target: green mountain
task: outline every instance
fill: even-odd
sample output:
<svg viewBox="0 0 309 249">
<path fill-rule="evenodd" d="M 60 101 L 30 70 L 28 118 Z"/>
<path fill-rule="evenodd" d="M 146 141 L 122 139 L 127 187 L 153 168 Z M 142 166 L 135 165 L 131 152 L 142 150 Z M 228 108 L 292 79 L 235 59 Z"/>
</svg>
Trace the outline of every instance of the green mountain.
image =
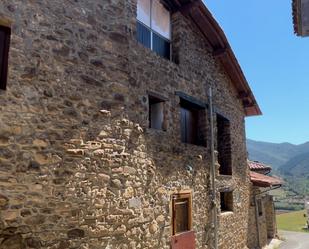
<svg viewBox="0 0 309 249">
<path fill-rule="evenodd" d="M 281 173 L 287 176 L 294 176 L 303 177 L 303 176 L 308 174 L 309 172 L 309 151 L 308 153 L 304 153 L 293 157 L 288 161 L 284 164 L 280 166 L 280 169 L 279 169 Z"/>
<path fill-rule="evenodd" d="M 280 143 L 280 144 L 265 142 L 260 142 L 248 139 L 247 142 L 247 147 L 249 155 L 249 159 L 251 160 L 260 161 L 262 162 L 270 165 L 275 169 L 279 168 L 280 166 L 284 164 L 291 158 L 295 155 L 297 154 L 297 149 L 295 145 L 288 143 Z"/>
<path fill-rule="evenodd" d="M 296 145 L 289 143 L 277 143 L 261 142 L 248 139 L 247 142 L 247 147 L 250 160 L 255 160 L 263 162 L 270 165 L 275 169 L 280 169 L 284 164 L 286 169 L 288 167 L 287 163 L 291 163 L 290 160 L 297 156 L 304 154 L 309 153 L 309 142 L 300 145 Z M 308 170 L 309 172 L 309 167 Z"/>
<path fill-rule="evenodd" d="M 249 159 L 262 162 L 272 166 L 273 170 L 276 174 L 280 174 L 285 180 L 287 185 L 299 193 L 305 194 L 309 194 L 309 142 L 303 144 L 297 145 L 292 144 L 288 143 L 276 143 L 260 142 L 247 139 L 247 146 Z"/>
</svg>

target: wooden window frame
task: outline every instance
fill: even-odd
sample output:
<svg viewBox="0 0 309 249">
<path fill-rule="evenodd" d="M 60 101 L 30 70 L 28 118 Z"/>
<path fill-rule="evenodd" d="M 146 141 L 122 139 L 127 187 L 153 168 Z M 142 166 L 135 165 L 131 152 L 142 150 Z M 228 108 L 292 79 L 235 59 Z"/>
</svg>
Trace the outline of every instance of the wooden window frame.
<svg viewBox="0 0 309 249">
<path fill-rule="evenodd" d="M 0 25 L 0 30 L 5 33 L 5 40 L 3 50 L 3 57 L 1 58 L 0 59 L 2 61 L 0 69 L 0 89 L 5 90 L 6 90 L 8 74 L 8 62 L 9 52 L 10 42 L 11 30 L 9 27 Z"/>
<path fill-rule="evenodd" d="M 192 204 L 193 200 L 192 196 L 192 192 L 184 191 L 185 192 L 180 192 L 172 194 L 172 198 L 171 205 L 172 214 L 171 216 L 172 218 L 171 223 L 172 231 L 172 235 L 176 235 L 187 232 L 192 231 Z M 188 209 L 188 231 L 186 231 L 179 233 L 176 232 L 176 219 L 175 204 L 176 200 L 180 200 L 178 199 L 188 199 L 189 206 Z"/>
</svg>

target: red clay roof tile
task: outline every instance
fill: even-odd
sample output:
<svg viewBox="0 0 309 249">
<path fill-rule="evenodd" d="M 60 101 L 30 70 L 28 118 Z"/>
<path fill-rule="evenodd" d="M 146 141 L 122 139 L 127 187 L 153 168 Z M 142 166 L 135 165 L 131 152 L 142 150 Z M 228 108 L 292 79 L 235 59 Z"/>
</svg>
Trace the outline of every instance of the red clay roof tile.
<svg viewBox="0 0 309 249">
<path fill-rule="evenodd" d="M 280 186 L 282 185 L 282 180 L 278 178 L 272 177 L 265 175 L 261 174 L 251 171 L 250 174 L 251 182 L 252 182 L 254 186 L 263 187 Z"/>
<path fill-rule="evenodd" d="M 262 170 L 266 170 L 267 172 L 267 170 L 271 171 L 272 167 L 271 169 L 271 166 L 265 164 L 257 161 L 248 161 L 248 163 L 250 170 L 257 171 Z"/>
</svg>

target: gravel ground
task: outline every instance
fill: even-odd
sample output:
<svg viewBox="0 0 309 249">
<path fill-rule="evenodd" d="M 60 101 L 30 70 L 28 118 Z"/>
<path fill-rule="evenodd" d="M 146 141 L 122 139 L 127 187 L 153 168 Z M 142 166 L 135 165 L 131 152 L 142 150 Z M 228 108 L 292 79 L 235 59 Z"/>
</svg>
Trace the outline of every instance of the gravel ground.
<svg viewBox="0 0 309 249">
<path fill-rule="evenodd" d="M 279 248 L 282 249 L 309 249 L 309 233 L 292 232 L 286 231 L 278 231 L 282 239 L 283 237 L 285 241 L 281 244 Z"/>
</svg>

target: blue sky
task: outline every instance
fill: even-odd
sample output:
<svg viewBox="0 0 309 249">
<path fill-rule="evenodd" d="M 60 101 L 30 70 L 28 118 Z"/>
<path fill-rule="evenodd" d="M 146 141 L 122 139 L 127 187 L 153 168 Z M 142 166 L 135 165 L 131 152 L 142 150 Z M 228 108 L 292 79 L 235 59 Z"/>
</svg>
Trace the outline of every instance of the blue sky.
<svg viewBox="0 0 309 249">
<path fill-rule="evenodd" d="M 264 115 L 260 117 L 251 117 L 246 119 L 246 125 L 247 137 L 258 141 L 277 142 L 287 142 L 298 144 L 309 141 L 309 38 L 299 38 L 293 34 L 291 0 L 260 0 L 256 1 L 240 0 L 204 0 L 206 5 L 224 30 L 260 106 Z"/>
</svg>

